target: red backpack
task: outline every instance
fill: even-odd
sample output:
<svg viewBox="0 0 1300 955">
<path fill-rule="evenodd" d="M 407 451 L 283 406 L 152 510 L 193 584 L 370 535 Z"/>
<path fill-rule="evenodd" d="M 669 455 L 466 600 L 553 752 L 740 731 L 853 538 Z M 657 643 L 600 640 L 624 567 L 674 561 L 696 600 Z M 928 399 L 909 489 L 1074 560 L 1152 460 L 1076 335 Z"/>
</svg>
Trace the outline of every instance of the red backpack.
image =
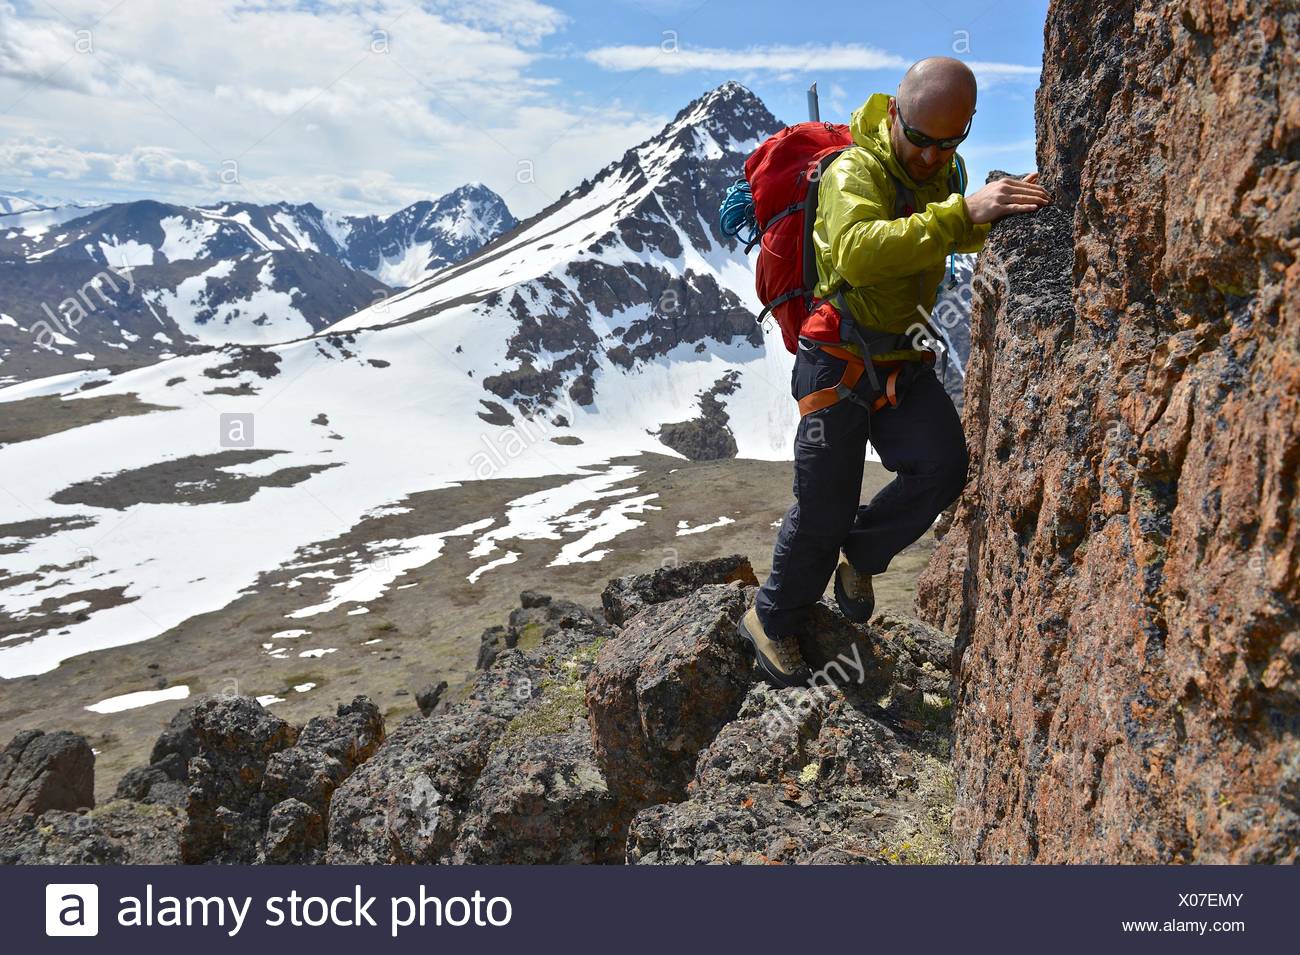
<svg viewBox="0 0 1300 955">
<path fill-rule="evenodd" d="M 827 301 L 814 306 L 812 291 L 818 281 L 810 230 L 816 216 L 819 180 L 827 165 L 854 142 L 848 125 L 809 121 L 788 127 L 767 138 L 745 161 L 744 172 L 752 197 L 756 234 L 746 247 L 747 253 L 757 241 L 760 245 L 756 269 L 756 291 L 764 307 L 758 318 L 761 323 L 770 311 L 780 326 L 784 344 L 791 353 L 797 352 L 799 335 L 838 344 L 841 340 L 839 314 Z"/>
<path fill-rule="evenodd" d="M 800 337 L 833 344 L 854 341 L 869 355 L 911 346 L 907 336 L 867 333 L 870 343 L 846 309 L 812 296 L 818 280 L 812 231 L 816 216 L 820 179 L 831 162 L 854 143 L 849 125 L 809 120 L 783 129 L 763 141 L 744 163 L 745 176 L 729 188 L 719 213 L 723 235 L 747 239 L 746 254 L 758 242 L 760 246 L 756 267 L 756 291 L 764 307 L 758 318 L 760 324 L 770 311 L 779 322 L 785 347 L 794 354 Z M 896 178 L 895 218 L 910 215 L 916 208 L 915 195 Z M 958 156 L 949 189 L 965 192 L 964 164 Z"/>
</svg>

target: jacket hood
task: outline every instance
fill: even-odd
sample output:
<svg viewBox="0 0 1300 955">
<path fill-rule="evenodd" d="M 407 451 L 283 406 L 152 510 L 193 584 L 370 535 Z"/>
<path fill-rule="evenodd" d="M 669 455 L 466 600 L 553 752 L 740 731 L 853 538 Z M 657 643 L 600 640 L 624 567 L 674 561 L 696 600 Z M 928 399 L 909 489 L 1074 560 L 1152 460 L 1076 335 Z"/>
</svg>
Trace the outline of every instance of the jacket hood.
<svg viewBox="0 0 1300 955">
<path fill-rule="evenodd" d="M 889 133 L 890 121 L 888 107 L 891 94 L 876 93 L 871 95 L 865 103 L 851 114 L 850 130 L 855 143 L 867 149 L 881 161 L 892 175 L 914 190 L 923 185 L 914 180 L 894 155 Z M 947 175 L 947 167 L 943 167 L 928 181 L 933 182 Z"/>
</svg>

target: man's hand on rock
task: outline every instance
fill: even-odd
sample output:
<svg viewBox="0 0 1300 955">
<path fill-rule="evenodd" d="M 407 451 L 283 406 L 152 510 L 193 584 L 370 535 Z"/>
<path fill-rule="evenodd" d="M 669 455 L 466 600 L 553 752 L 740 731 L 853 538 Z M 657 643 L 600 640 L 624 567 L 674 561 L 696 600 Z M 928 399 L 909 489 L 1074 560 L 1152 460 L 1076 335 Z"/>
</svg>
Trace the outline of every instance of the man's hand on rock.
<svg viewBox="0 0 1300 955">
<path fill-rule="evenodd" d="M 1051 201 L 1051 197 L 1037 182 L 1038 174 L 1034 171 L 1023 178 L 1006 178 L 987 184 L 966 199 L 966 204 L 972 224 L 979 224 L 991 222 L 1009 214 L 1035 211 Z"/>
</svg>

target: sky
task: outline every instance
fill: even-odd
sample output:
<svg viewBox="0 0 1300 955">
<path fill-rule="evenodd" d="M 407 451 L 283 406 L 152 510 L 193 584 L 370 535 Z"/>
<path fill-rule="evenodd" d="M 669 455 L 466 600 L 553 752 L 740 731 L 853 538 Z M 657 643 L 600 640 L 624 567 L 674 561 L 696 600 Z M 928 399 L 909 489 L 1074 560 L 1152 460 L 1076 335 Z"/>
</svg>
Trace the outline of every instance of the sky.
<svg viewBox="0 0 1300 955">
<path fill-rule="evenodd" d="M 145 198 L 181 203 L 310 201 L 322 208 L 348 214 L 387 213 L 472 181 L 499 192 L 517 218 L 533 214 L 661 128 L 688 102 L 729 79 L 746 85 L 785 124 L 807 119 L 805 89 L 817 82 L 823 119 L 842 122 L 873 92 L 893 92 L 909 63 L 928 55 L 954 55 L 973 66 L 981 88 L 972 132 L 961 149 L 975 184 L 993 167 L 1021 173 L 1034 167 L 1034 97 L 1040 67 L 1046 0 L 907 0 L 899 3 L 825 2 L 804 6 L 764 0 L 272 0 L 0 0 L 0 192 L 23 190 L 63 199 L 118 201 Z"/>
</svg>

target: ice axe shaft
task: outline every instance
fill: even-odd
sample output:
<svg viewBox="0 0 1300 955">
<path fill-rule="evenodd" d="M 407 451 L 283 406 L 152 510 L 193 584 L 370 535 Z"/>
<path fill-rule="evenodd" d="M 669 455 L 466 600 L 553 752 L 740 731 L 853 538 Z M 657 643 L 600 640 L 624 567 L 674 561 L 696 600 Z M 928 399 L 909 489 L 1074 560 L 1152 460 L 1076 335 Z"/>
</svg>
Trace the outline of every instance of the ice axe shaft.
<svg viewBox="0 0 1300 955">
<path fill-rule="evenodd" d="M 809 120 L 813 122 L 820 122 L 817 88 L 815 81 L 807 92 L 807 97 L 809 116 Z"/>
</svg>

